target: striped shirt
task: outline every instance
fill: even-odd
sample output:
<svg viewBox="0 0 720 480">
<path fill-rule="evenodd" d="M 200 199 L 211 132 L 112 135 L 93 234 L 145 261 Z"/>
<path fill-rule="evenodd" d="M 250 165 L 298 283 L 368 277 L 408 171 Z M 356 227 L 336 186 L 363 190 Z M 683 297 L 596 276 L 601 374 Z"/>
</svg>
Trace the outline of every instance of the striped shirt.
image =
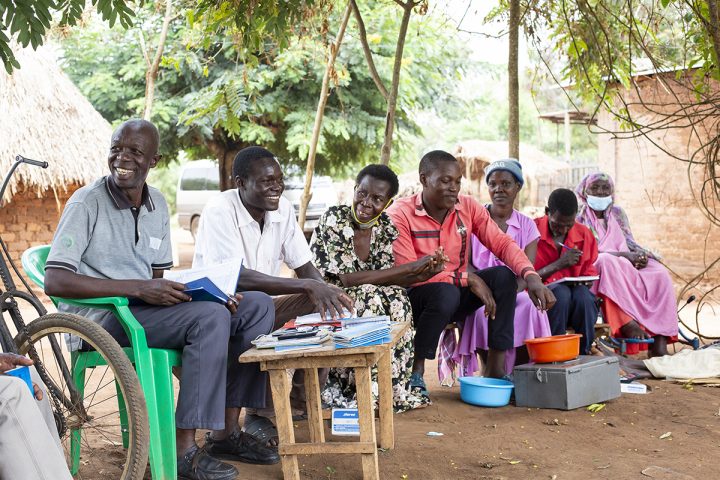
<svg viewBox="0 0 720 480">
<path fill-rule="evenodd" d="M 536 272 L 522 250 L 509 236 L 502 232 L 490 216 L 486 209 L 470 196 L 460 195 L 454 209 L 450 210 L 442 224 L 427 214 L 422 204 L 422 192 L 410 197 L 399 199 L 387 210 L 399 232 L 399 236 L 394 242 L 393 249 L 396 265 L 412 262 L 427 255 L 432 255 L 441 245 L 449 260 L 445 265 L 445 270 L 423 283 L 445 282 L 460 286 L 467 286 L 468 275 L 467 269 L 471 238 L 470 234 L 474 234 L 492 253 L 506 264 L 518 276 L 524 278 Z"/>
</svg>

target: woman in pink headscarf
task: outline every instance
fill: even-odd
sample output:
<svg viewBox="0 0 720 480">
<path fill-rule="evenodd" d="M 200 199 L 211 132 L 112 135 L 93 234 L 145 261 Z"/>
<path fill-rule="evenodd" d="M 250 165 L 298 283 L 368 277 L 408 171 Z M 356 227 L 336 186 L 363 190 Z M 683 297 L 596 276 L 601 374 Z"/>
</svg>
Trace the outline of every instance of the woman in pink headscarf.
<svg viewBox="0 0 720 480">
<path fill-rule="evenodd" d="M 654 255 L 637 244 L 633 238 L 625 212 L 618 206 L 614 205 L 614 185 L 610 176 L 604 173 L 594 173 L 586 176 L 575 190 L 581 205 L 576 219 L 590 228 L 598 240 L 599 257 L 595 264 L 601 278 L 594 286 L 603 302 L 602 309 L 604 317 L 610 326 L 613 336 L 625 338 L 655 338 L 648 356 L 666 356 L 668 342 L 677 340 L 678 328 L 676 299 L 672 283 L 667 271 L 657 260 Z M 628 348 L 629 354 L 648 347 L 643 344 L 639 347 L 632 343 Z"/>
</svg>

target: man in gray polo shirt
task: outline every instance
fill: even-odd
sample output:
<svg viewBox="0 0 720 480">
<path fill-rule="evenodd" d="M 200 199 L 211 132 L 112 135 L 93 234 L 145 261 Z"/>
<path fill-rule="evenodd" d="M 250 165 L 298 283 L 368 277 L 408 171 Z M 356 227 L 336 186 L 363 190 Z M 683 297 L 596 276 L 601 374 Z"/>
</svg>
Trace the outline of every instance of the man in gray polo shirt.
<svg viewBox="0 0 720 480">
<path fill-rule="evenodd" d="M 78 190 L 67 203 L 55 234 L 46 266 L 45 290 L 48 295 L 71 298 L 122 296 L 140 299 L 145 305 L 131 307 L 132 312 L 143 326 L 149 347 L 182 349 L 182 369 L 176 415 L 176 430 L 179 478 L 195 479 L 210 478 L 222 480 L 236 478 L 238 472 L 234 466 L 220 461 L 210 455 L 225 455 L 234 460 L 260 464 L 270 464 L 279 462 L 278 454 L 239 430 L 237 419 L 241 407 L 264 407 L 266 375 L 255 365 L 245 365 L 233 360 L 250 347 L 250 340 L 273 329 L 274 311 L 271 297 L 259 292 L 246 292 L 224 306 L 213 302 L 191 302 L 182 284 L 163 279 L 163 271 L 172 266 L 168 208 L 160 192 L 146 185 L 147 172 L 157 164 L 159 137 L 154 124 L 143 120 L 131 120 L 122 124 L 112 135 L 108 163 L 110 175 Z M 128 341 L 118 321 L 108 312 L 63 306 L 64 310 L 83 315 L 101 323 L 122 345 L 128 345 Z M 194 440 L 197 428 L 214 430 L 207 435 L 205 448 L 200 449 Z"/>
</svg>

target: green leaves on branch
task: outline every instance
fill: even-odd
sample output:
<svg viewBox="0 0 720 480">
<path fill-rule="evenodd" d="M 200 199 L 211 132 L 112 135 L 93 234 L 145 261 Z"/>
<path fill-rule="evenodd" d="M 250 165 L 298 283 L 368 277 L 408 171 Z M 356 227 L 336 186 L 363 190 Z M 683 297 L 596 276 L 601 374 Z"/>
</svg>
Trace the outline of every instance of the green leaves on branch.
<svg viewBox="0 0 720 480">
<path fill-rule="evenodd" d="M 123 27 L 127 28 L 131 26 L 134 15 L 134 11 L 128 6 L 129 0 L 92 0 L 88 2 L 84 0 L 0 0 L 0 59 L 8 73 L 12 73 L 13 68 L 21 68 L 10 47 L 11 38 L 15 40 L 24 48 L 30 44 L 34 50 L 43 43 L 45 35 L 51 26 L 52 18 L 54 13 L 60 14 L 60 26 L 71 26 L 76 24 L 81 17 L 86 3 L 91 3 L 104 20 L 112 26 L 118 21 Z M 144 0 L 140 0 L 134 3 L 141 6 Z"/>
<path fill-rule="evenodd" d="M 281 48 L 287 46 L 289 40 L 305 28 L 311 19 L 318 17 L 320 13 L 327 12 L 332 9 L 332 2 L 328 0 L 290 0 L 268 1 L 246 0 L 199 0 L 195 9 L 188 17 L 191 25 L 202 24 L 206 31 L 226 35 L 233 38 L 235 43 L 250 53 L 262 51 L 266 41 L 270 39 Z"/>
</svg>

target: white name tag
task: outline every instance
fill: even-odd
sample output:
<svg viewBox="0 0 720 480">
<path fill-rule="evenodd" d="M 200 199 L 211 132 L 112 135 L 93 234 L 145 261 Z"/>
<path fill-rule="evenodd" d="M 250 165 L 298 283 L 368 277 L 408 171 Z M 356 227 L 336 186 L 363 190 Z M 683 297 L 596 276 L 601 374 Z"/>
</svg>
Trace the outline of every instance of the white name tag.
<svg viewBox="0 0 720 480">
<path fill-rule="evenodd" d="M 149 245 L 151 249 L 158 250 L 160 247 L 162 242 L 160 238 L 150 237 L 150 240 Z"/>
</svg>

